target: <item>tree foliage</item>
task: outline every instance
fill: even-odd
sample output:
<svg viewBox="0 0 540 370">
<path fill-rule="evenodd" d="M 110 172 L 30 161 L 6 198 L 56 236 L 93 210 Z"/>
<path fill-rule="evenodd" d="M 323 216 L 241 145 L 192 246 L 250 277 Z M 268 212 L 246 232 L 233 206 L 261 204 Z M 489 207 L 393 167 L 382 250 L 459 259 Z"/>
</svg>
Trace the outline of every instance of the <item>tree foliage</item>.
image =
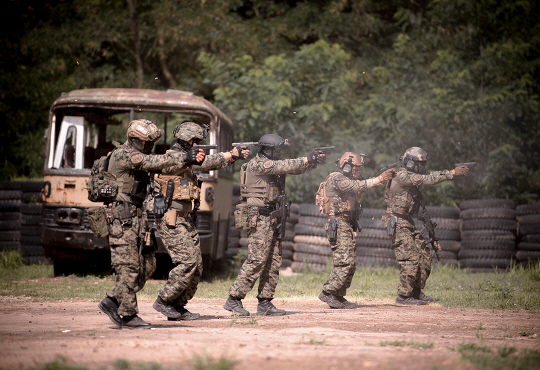
<svg viewBox="0 0 540 370">
<path fill-rule="evenodd" d="M 11 0 L 4 15 L 14 27 L 1 29 L 1 91 L 0 116 L 4 124 L 0 137 L 5 144 L 0 150 L 3 166 L 0 177 L 35 176 L 42 170 L 43 132 L 46 126 L 48 107 L 62 91 L 94 87 L 136 87 L 190 90 L 211 100 L 234 120 L 237 140 L 255 141 L 265 133 L 274 132 L 294 139 L 287 156 L 305 156 L 317 145 L 336 145 L 337 151 L 328 155 L 328 163 L 315 171 L 287 179 L 292 200 L 312 202 L 317 186 L 344 150 L 368 153 L 364 176 L 377 175 L 377 169 L 398 159 L 409 146 L 420 146 L 430 154 L 428 169 L 451 169 L 456 162 L 477 161 L 469 177 L 426 188 L 426 199 L 430 204 L 454 205 L 467 198 L 509 197 L 520 203 L 537 202 L 540 194 L 540 129 L 539 92 L 540 4 L 531 0 L 383 0 L 151 0 Z M 382 206 L 382 188 L 366 193 L 364 204 L 370 206 Z"/>
</svg>

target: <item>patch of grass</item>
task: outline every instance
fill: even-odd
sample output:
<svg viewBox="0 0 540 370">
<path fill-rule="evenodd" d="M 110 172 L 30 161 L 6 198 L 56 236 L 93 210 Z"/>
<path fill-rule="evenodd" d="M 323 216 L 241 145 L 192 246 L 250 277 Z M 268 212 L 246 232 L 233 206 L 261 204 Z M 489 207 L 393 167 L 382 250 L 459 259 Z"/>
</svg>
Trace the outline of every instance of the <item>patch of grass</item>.
<svg viewBox="0 0 540 370">
<path fill-rule="evenodd" d="M 181 366 L 175 367 L 165 367 L 155 362 L 143 363 L 138 363 L 134 364 L 124 359 L 118 359 L 112 362 L 110 367 L 114 370 L 180 370 L 184 369 L 197 370 L 232 370 L 235 364 L 235 362 L 223 356 L 216 359 L 208 355 L 206 351 L 200 355 L 195 354 L 190 363 L 188 363 L 186 367 Z M 81 366 L 75 364 L 64 356 L 58 355 L 53 361 L 40 365 L 28 368 L 28 370 L 89 370 L 87 367 Z M 4 370 L 4 368 L 0 366 L 0 370 Z"/>
<path fill-rule="evenodd" d="M 407 346 L 419 349 L 423 349 L 432 348 L 433 346 L 433 342 L 426 343 L 411 341 L 407 342 L 407 341 L 394 340 L 396 341 L 381 341 L 380 344 L 382 346 L 396 346 L 403 347 Z"/>
<path fill-rule="evenodd" d="M 327 339 L 325 338 L 320 339 L 312 338 L 311 338 L 307 341 L 305 341 L 302 337 L 302 340 L 298 343 L 302 344 L 319 345 L 326 345 L 327 343 Z"/>
<path fill-rule="evenodd" d="M 251 315 L 248 317 L 241 317 L 235 314 L 231 318 L 230 325 L 256 325 L 260 321 L 262 317 L 261 316 Z"/>
<path fill-rule="evenodd" d="M 479 346 L 473 343 L 465 344 L 462 343 L 457 350 L 461 355 L 463 359 L 469 361 L 474 364 L 477 370 L 517 370 L 540 369 L 540 351 L 527 349 L 520 352 L 514 347 L 509 347 L 505 346 L 501 347 L 495 352 L 487 347 Z"/>
<path fill-rule="evenodd" d="M 19 251 L 15 251 L 11 250 L 13 251 L 1 251 L 0 254 L 0 268 L 4 269 L 9 270 L 17 269 L 23 266 L 23 260 L 22 256 Z"/>
<path fill-rule="evenodd" d="M 540 280 L 536 280 L 536 274 L 540 274 L 540 267 L 532 266 L 528 268 L 516 267 L 500 273 L 472 273 L 468 270 L 447 266 L 435 266 L 427 283 L 425 293 L 435 298 L 439 304 L 449 307 L 540 310 Z M 0 295 L 29 296 L 38 299 L 87 299 L 98 301 L 114 286 L 115 275 L 103 277 L 93 276 L 48 279 L 53 277 L 53 267 L 49 265 L 20 265 L 16 262 L 17 256 L 3 254 L 0 259 Z M 399 270 L 392 268 L 359 268 L 356 272 L 346 298 L 351 302 L 382 301 L 391 302 L 395 300 L 399 278 Z M 328 277 L 328 273 L 309 272 L 291 276 L 280 276 L 275 298 L 284 302 L 296 299 L 316 299 Z M 236 277 L 235 274 L 226 273 L 219 275 L 214 275 L 211 281 L 203 281 L 199 284 L 196 297 L 207 298 L 226 299 L 229 289 Z M 143 299 L 155 299 L 165 280 L 152 280 L 136 295 Z M 257 290 L 253 289 L 245 298 L 256 299 Z"/>
</svg>

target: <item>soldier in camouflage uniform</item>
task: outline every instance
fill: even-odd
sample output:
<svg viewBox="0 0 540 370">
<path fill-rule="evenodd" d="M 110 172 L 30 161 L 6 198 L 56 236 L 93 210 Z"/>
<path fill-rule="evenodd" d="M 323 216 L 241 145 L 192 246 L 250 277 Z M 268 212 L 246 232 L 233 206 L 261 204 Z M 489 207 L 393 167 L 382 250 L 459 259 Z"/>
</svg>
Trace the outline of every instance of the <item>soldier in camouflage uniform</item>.
<svg viewBox="0 0 540 370">
<path fill-rule="evenodd" d="M 111 263 L 116 272 L 116 281 L 114 289 L 106 293 L 107 297 L 101 301 L 98 306 L 116 325 L 128 327 L 150 327 L 150 323 L 146 322 L 137 316 L 138 312 L 136 293 L 141 290 L 156 268 L 155 251 L 153 247 L 143 249 L 138 246 L 139 240 L 144 237 L 141 233 L 141 227 L 144 221 L 143 216 L 143 204 L 147 196 L 147 186 L 150 180 L 148 171 L 159 171 L 165 168 L 174 166 L 179 167 L 200 161 L 204 158 L 204 153 L 198 153 L 194 151 L 186 155 L 171 153 L 163 155 L 154 155 L 150 154 L 156 140 L 164 133 L 151 121 L 141 119 L 130 122 L 127 132 L 127 141 L 121 145 L 117 143 L 117 147 L 112 153 L 108 167 L 108 172 L 116 176 L 116 181 L 118 185 L 118 194 L 111 205 L 114 214 L 118 215 L 110 225 L 109 243 L 111 251 Z"/>
<path fill-rule="evenodd" d="M 285 174 L 299 175 L 315 168 L 318 163 L 323 163 L 326 155 L 321 151 L 313 151 L 309 156 L 295 159 L 281 159 L 282 149 L 287 145 L 287 141 L 275 134 L 262 135 L 258 143 L 258 153 L 256 157 L 242 166 L 241 175 L 241 199 L 246 200 L 249 207 L 248 215 L 250 228 L 248 232 L 248 256 L 229 291 L 229 296 L 224 306 L 225 309 L 241 316 L 250 316 L 249 312 L 244 309 L 241 301 L 259 279 L 257 314 L 273 316 L 278 315 L 285 315 L 285 311 L 277 308 L 270 302 L 273 298 L 279 277 L 279 270 L 282 261 L 281 250 L 281 242 L 278 238 L 278 234 L 285 226 L 285 219 L 274 216 L 279 201 L 282 206 L 286 203 L 284 188 L 285 184 Z"/>
<path fill-rule="evenodd" d="M 451 179 L 455 176 L 466 176 L 468 172 L 468 166 L 459 166 L 452 170 L 434 171 L 425 173 L 425 168 L 428 158 L 427 152 L 418 147 L 410 147 L 401 158 L 403 165 L 397 173 L 396 177 L 387 184 L 385 191 L 385 201 L 387 205 L 387 215 L 382 217 L 387 226 L 391 217 L 395 216 L 397 220 L 395 230 L 390 230 L 389 234 L 393 231 L 391 238 L 396 257 L 401 269 L 396 304 L 403 305 L 423 305 L 433 301 L 432 297 L 426 296 L 422 291 L 430 274 L 432 259 L 431 252 L 420 232 L 416 230 L 412 216 L 418 215 L 420 205 L 418 200 L 420 195 L 419 186 L 433 185 Z"/>
<path fill-rule="evenodd" d="M 200 196 L 200 190 L 197 177 L 193 171 L 202 171 L 217 170 L 233 165 L 237 159 L 245 159 L 249 154 L 249 149 L 244 148 L 234 148 L 229 152 L 218 153 L 206 156 L 202 163 L 191 167 L 175 166 L 165 169 L 156 179 L 162 190 L 166 189 L 168 181 L 172 180 L 175 184 L 171 208 L 173 222 L 167 223 L 167 217 L 160 219 L 158 230 L 161 238 L 175 266 L 170 272 L 167 281 L 160 291 L 158 296 L 153 305 L 154 309 L 163 314 L 171 321 L 182 320 L 194 320 L 200 318 L 199 314 L 189 312 L 185 306 L 195 293 L 203 271 L 199 237 L 191 211 L 196 212 Z M 197 145 L 207 136 L 207 132 L 194 122 L 185 122 L 174 128 L 173 135 L 177 138 L 177 142 L 169 152 L 186 153 Z M 195 210 L 192 203 L 197 203 Z"/>
<path fill-rule="evenodd" d="M 332 251 L 334 266 L 327 281 L 323 286 L 319 299 L 328 304 L 331 308 L 346 309 L 351 309 L 359 307 L 354 303 L 345 300 L 345 295 L 351 284 L 356 268 L 356 240 L 354 232 L 361 227 L 357 224 L 361 209 L 360 202 L 366 190 L 379 186 L 396 175 L 396 170 L 392 168 L 375 177 L 367 179 L 361 178 L 364 156 L 346 151 L 336 163 L 339 171 L 330 173 L 326 179 L 322 182 L 317 193 L 317 203 L 322 213 L 327 215 L 327 221 L 325 227 Z"/>
<path fill-rule="evenodd" d="M 339 171 L 330 173 L 321 184 L 317 193 L 316 201 L 322 213 L 327 215 L 327 222 L 325 227 L 333 254 L 333 269 L 318 298 L 334 309 L 353 309 L 359 307 L 354 303 L 350 302 L 344 298 L 346 291 L 350 286 L 356 269 L 356 246 L 355 231 L 362 228 L 358 225 L 358 217 L 361 212 L 360 202 L 366 190 L 379 186 L 394 177 L 396 173 L 395 169 L 389 169 L 377 177 L 367 179 L 361 178 L 361 174 L 365 156 L 350 152 L 345 152 L 337 163 Z"/>
</svg>

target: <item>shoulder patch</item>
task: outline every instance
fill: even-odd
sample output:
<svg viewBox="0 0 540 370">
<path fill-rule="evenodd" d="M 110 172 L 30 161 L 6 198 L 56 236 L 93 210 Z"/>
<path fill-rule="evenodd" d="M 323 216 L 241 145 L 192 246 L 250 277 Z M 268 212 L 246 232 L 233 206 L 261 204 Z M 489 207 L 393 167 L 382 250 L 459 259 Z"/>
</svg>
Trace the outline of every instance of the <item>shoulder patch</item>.
<svg viewBox="0 0 540 370">
<path fill-rule="evenodd" d="M 412 176 L 412 180 L 415 182 L 421 182 L 423 178 L 422 175 L 418 174 L 416 174 Z"/>
<path fill-rule="evenodd" d="M 138 153 L 131 156 L 131 160 L 133 164 L 139 164 L 143 161 L 144 157 L 142 153 Z"/>
<path fill-rule="evenodd" d="M 274 166 L 274 162 L 271 160 L 267 160 L 263 162 L 263 167 L 266 169 L 272 168 Z"/>
<path fill-rule="evenodd" d="M 345 188 L 350 186 L 350 180 L 348 179 L 344 179 L 340 181 L 340 187 Z"/>
</svg>

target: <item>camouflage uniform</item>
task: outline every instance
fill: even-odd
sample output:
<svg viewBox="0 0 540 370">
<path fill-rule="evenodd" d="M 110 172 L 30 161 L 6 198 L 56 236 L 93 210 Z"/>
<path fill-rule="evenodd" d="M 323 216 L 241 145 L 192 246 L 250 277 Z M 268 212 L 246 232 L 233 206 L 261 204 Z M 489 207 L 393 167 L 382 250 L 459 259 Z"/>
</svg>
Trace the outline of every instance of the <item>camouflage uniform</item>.
<svg viewBox="0 0 540 370">
<path fill-rule="evenodd" d="M 353 223 L 357 221 L 352 219 L 350 209 L 354 210 L 357 204 L 359 205 L 365 191 L 375 186 L 373 183 L 375 178 L 357 180 L 351 179 L 340 172 L 334 172 L 329 174 L 325 182 L 325 191 L 328 197 L 331 197 L 339 201 L 330 206 L 327 222 L 325 228 L 328 236 L 328 231 L 330 220 L 334 217 L 338 217 L 338 225 L 335 244 L 331 245 L 333 256 L 333 269 L 327 281 L 323 286 L 323 292 L 327 294 L 331 294 L 337 297 L 345 297 L 346 291 L 350 286 L 356 269 L 356 241 L 353 229 Z M 347 211 L 342 212 L 334 212 L 335 207 L 338 210 L 347 209 Z"/>
<path fill-rule="evenodd" d="M 272 299 L 277 285 L 282 258 L 280 254 L 281 243 L 277 238 L 277 219 L 273 219 L 267 214 L 262 213 L 265 208 L 265 201 L 260 198 L 251 197 L 246 199 L 249 206 L 249 216 L 251 228 L 248 232 L 248 256 L 241 268 L 239 274 L 229 290 L 229 295 L 237 299 L 243 299 L 248 292 L 254 287 L 256 280 L 260 278 L 257 298 L 262 299 Z M 303 158 L 292 159 L 272 160 L 258 155 L 245 165 L 246 172 L 251 172 L 256 176 L 275 175 L 275 182 L 279 182 L 278 175 L 290 174 L 297 175 L 302 174 L 314 168 L 316 165 L 306 164 Z"/>
<path fill-rule="evenodd" d="M 183 307 L 195 294 L 203 270 L 199 236 L 191 217 L 187 214 L 193 210 L 192 200 L 173 200 L 171 208 L 177 210 L 176 221 L 176 227 L 169 227 L 163 218 L 159 224 L 159 232 L 161 239 L 165 245 L 175 267 L 170 272 L 167 281 L 158 294 L 162 300 L 176 307 Z M 172 175 L 191 178 L 196 184 L 197 178 L 192 171 L 202 171 L 217 170 L 234 164 L 234 159 L 226 160 L 222 153 L 206 156 L 202 164 L 194 165 L 189 168 L 178 166 L 168 168 L 163 171 L 163 175 Z"/>
<path fill-rule="evenodd" d="M 412 216 L 418 214 L 419 204 L 415 199 L 416 194 L 420 193 L 419 186 L 432 185 L 454 178 L 449 170 L 437 171 L 432 171 L 425 174 L 418 174 L 401 167 L 394 179 L 389 182 L 385 190 L 385 201 L 387 205 L 387 216 L 383 216 L 383 221 L 388 222 L 388 216 L 393 215 L 397 216 L 398 220 L 395 232 L 391 238 L 396 257 L 401 267 L 400 280 L 398 287 L 398 295 L 404 297 L 413 297 L 423 289 L 430 274 L 432 259 L 431 252 L 420 233 L 415 227 Z"/>
<path fill-rule="evenodd" d="M 131 225 L 127 223 L 123 225 L 119 219 L 114 220 L 111 229 L 113 234 L 122 234 L 118 237 L 109 236 L 109 242 L 111 250 L 111 262 L 116 272 L 116 281 L 114 289 L 107 292 L 107 296 L 117 300 L 119 305 L 118 314 L 124 316 L 132 316 L 138 314 L 136 292 L 140 291 L 156 269 L 155 251 L 153 247 L 148 250 L 144 250 L 139 255 L 138 238 L 144 237 L 140 234 L 143 217 L 142 207 L 143 201 L 131 198 L 130 191 L 133 178 L 144 174 L 148 171 L 158 171 L 174 165 L 178 167 L 184 166 L 182 156 L 172 153 L 161 155 L 144 154 L 134 148 L 129 140 L 113 151 L 109 164 L 109 172 L 116 175 L 117 179 L 123 180 L 125 190 L 117 194 L 116 201 L 112 203 L 113 208 L 122 209 L 124 203 L 128 205 L 131 218 Z M 141 185 L 146 187 L 146 183 Z"/>
</svg>

